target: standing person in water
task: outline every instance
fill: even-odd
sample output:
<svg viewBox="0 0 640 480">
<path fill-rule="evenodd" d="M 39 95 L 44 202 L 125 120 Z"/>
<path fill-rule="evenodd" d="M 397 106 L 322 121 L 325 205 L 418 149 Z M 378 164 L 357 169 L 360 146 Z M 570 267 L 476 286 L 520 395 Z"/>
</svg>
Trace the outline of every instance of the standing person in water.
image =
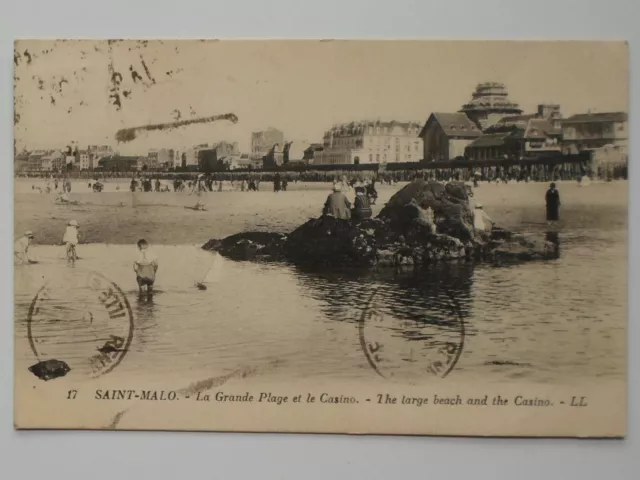
<svg viewBox="0 0 640 480">
<path fill-rule="evenodd" d="M 141 294 L 143 291 L 143 287 L 147 287 L 147 294 L 152 291 L 155 280 L 158 267 L 158 258 L 154 253 L 149 250 L 148 242 L 144 239 L 139 239 L 137 245 L 139 252 L 138 257 L 134 263 L 133 268 L 136 274 L 136 278 L 139 288 Z"/>
<path fill-rule="evenodd" d="M 19 238 L 14 244 L 14 262 L 18 264 L 22 264 L 37 263 L 29 258 L 29 248 L 32 243 L 34 238 L 34 234 L 31 230 L 27 230 L 22 237 Z"/>
<path fill-rule="evenodd" d="M 547 221 L 558 221 L 559 219 L 560 196 L 555 183 L 551 183 L 549 189 L 547 190 L 545 198 L 546 202 L 546 217 Z"/>
<path fill-rule="evenodd" d="M 72 220 L 69 222 L 62 240 L 65 245 L 66 251 L 66 255 L 68 260 L 74 261 L 78 258 L 77 256 L 76 247 L 79 242 L 79 226 L 77 220 Z"/>
</svg>

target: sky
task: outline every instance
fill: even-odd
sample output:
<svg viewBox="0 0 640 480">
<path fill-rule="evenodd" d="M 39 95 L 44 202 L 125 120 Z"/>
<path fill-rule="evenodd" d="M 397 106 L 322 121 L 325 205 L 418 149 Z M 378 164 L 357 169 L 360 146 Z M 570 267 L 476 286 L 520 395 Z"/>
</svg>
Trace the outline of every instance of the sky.
<svg viewBox="0 0 640 480">
<path fill-rule="evenodd" d="M 628 111 L 628 48 L 624 42 L 422 41 L 391 41 L 177 40 L 124 41 L 68 40 L 20 40 L 15 43 L 15 137 L 17 149 L 58 149 L 75 142 L 81 147 L 92 144 L 110 144 L 122 154 L 145 154 L 151 148 L 180 148 L 225 140 L 238 142 L 242 151 L 248 151 L 251 132 L 274 126 L 284 132 L 286 140 L 321 142 L 323 133 L 335 123 L 366 119 L 425 121 L 431 112 L 456 112 L 470 97 L 479 82 L 494 81 L 506 84 L 510 99 L 527 112 L 534 112 L 538 103 L 559 103 L 564 116 L 583 112 Z M 114 138 L 118 129 L 214 115 L 234 112 L 239 122 L 222 121 L 139 134 L 135 140 L 119 145 Z M 115 71 L 120 82 L 116 87 L 121 105 L 116 107 L 110 97 Z"/>
</svg>

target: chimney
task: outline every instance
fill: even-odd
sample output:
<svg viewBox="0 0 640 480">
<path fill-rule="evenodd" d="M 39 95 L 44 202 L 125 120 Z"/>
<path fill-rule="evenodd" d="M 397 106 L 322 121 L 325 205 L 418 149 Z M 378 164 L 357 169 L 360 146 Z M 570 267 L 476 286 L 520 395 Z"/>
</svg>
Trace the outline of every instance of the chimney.
<svg viewBox="0 0 640 480">
<path fill-rule="evenodd" d="M 537 113 L 538 117 L 549 119 L 547 118 L 560 118 L 561 116 L 560 109 L 560 105 L 554 104 L 539 104 Z"/>
</svg>

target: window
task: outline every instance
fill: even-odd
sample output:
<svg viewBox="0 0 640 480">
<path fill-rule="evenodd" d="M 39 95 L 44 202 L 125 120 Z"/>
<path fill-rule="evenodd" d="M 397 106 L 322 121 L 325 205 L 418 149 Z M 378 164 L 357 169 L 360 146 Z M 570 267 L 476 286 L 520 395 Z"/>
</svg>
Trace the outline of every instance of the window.
<svg viewBox="0 0 640 480">
<path fill-rule="evenodd" d="M 369 162 L 372 163 L 373 163 L 373 155 L 371 154 L 369 154 Z"/>
<path fill-rule="evenodd" d="M 380 154 L 376 154 L 376 162 L 379 163 L 380 159 Z"/>
</svg>

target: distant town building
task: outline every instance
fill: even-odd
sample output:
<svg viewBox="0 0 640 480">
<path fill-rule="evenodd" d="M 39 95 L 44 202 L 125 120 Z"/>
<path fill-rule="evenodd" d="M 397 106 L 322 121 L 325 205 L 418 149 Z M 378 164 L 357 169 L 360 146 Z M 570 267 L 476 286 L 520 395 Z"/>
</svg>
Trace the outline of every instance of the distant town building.
<svg viewBox="0 0 640 480">
<path fill-rule="evenodd" d="M 311 143 L 303 152 L 303 159 L 306 163 L 310 164 L 314 163 L 315 155 L 316 152 L 320 152 L 324 149 L 323 144 L 319 143 Z"/>
<path fill-rule="evenodd" d="M 174 149 L 170 149 L 162 148 L 157 151 L 157 164 L 158 168 L 164 170 L 169 168 L 174 167 L 175 161 L 175 155 L 176 153 Z"/>
<path fill-rule="evenodd" d="M 508 97 L 508 93 L 505 85 L 497 82 L 485 82 L 477 85 L 475 90 L 472 94 L 472 98 L 469 102 L 465 104 L 459 112 L 465 114 L 482 130 L 492 125 L 505 116 L 514 115 L 520 115 L 522 111 L 517 103 L 512 102 Z"/>
<path fill-rule="evenodd" d="M 49 153 L 43 159 L 43 170 L 50 171 L 61 171 L 64 167 L 64 156 L 61 151 L 57 150 Z M 45 161 L 46 163 L 46 169 L 45 166 Z"/>
<path fill-rule="evenodd" d="M 205 143 L 206 144 L 200 144 L 189 148 L 184 151 L 184 157 L 182 163 L 183 168 L 197 169 L 199 162 L 199 152 L 202 150 L 206 150 L 211 148 L 209 144 Z"/>
<path fill-rule="evenodd" d="M 534 117 L 511 122 L 505 122 L 493 125 L 487 132 L 467 146 L 465 157 L 471 160 L 520 159 L 528 157 L 537 157 L 547 155 L 557 155 L 561 153 L 560 142 L 560 132 L 549 119 Z"/>
<path fill-rule="evenodd" d="M 14 157 L 14 173 L 22 172 L 28 170 L 29 158 L 29 152 L 25 151 L 21 151 L 23 152 L 17 153 Z"/>
<path fill-rule="evenodd" d="M 528 157 L 542 156 L 551 154 L 556 155 L 561 153 L 561 143 L 562 131 L 560 127 L 561 116 L 559 104 L 539 104 L 536 113 L 505 116 L 485 129 L 483 136 L 475 140 L 467 147 L 465 155 L 468 159 L 479 160 L 506 158 L 518 159 Z"/>
<path fill-rule="evenodd" d="M 314 148 L 312 152 L 308 152 L 307 157 L 313 152 L 313 164 L 357 164 L 372 163 L 381 164 L 419 161 L 421 157 L 419 137 L 420 124 L 416 122 L 402 122 L 393 120 L 388 122 L 376 121 L 363 121 L 337 125 L 324 133 L 322 149 Z"/>
<path fill-rule="evenodd" d="M 252 162 L 249 156 L 249 154 L 245 153 L 238 156 L 229 157 L 228 170 L 247 169 L 252 167 Z"/>
<path fill-rule="evenodd" d="M 289 164 L 293 163 L 297 164 L 304 163 L 308 163 L 304 160 L 305 158 L 305 153 L 309 148 L 312 144 L 308 141 L 304 140 L 297 140 L 293 141 L 285 142 L 286 154 L 283 150 L 283 164 L 286 160 Z"/>
<path fill-rule="evenodd" d="M 62 152 L 57 152 L 58 154 L 53 158 L 52 163 L 52 170 L 57 172 L 61 172 L 66 166 L 66 159 L 65 154 L 64 156 Z"/>
<path fill-rule="evenodd" d="M 172 160 L 169 166 L 169 168 L 174 168 L 181 167 L 183 151 L 180 147 L 175 149 L 171 149 L 168 151 L 173 151 Z"/>
<path fill-rule="evenodd" d="M 109 172 L 127 172 L 140 170 L 146 157 L 112 155 L 114 156 L 104 157 L 98 160 L 98 167 Z"/>
<path fill-rule="evenodd" d="M 273 127 L 270 127 L 265 130 L 251 133 L 250 157 L 254 168 L 263 168 L 263 159 L 269 155 L 273 149 L 274 154 L 274 160 L 277 164 L 278 160 L 282 163 L 281 150 L 285 142 L 283 132 Z"/>
<path fill-rule="evenodd" d="M 201 171 L 217 171 L 229 169 L 234 160 L 240 158 L 240 153 L 237 142 L 231 143 L 224 141 L 222 141 L 215 144 L 210 148 L 198 150 L 198 166 Z"/>
<path fill-rule="evenodd" d="M 46 156 L 48 152 L 44 150 L 35 150 L 30 152 L 27 164 L 27 171 L 43 171 L 43 162 L 42 158 Z"/>
<path fill-rule="evenodd" d="M 628 143 L 628 114 L 624 112 L 609 112 L 605 113 L 596 113 L 576 114 L 562 121 L 562 149 L 567 153 L 576 153 L 584 151 L 597 149 L 608 145 L 615 147 L 623 153 L 627 153 Z"/>
<path fill-rule="evenodd" d="M 148 170 L 154 170 L 158 169 L 159 150 L 154 148 L 149 150 L 147 156 L 147 160 L 144 162 Z"/>
<path fill-rule="evenodd" d="M 79 170 L 88 170 L 93 169 L 93 155 L 87 150 L 79 150 L 77 153 L 78 165 Z"/>
<path fill-rule="evenodd" d="M 478 126 L 469 119 L 465 113 L 432 113 L 427 120 L 419 135 L 423 142 L 423 159 L 428 162 L 433 161 L 445 161 L 453 159 L 457 157 L 464 156 L 466 147 L 473 141 L 480 137 L 482 133 Z"/>
</svg>

